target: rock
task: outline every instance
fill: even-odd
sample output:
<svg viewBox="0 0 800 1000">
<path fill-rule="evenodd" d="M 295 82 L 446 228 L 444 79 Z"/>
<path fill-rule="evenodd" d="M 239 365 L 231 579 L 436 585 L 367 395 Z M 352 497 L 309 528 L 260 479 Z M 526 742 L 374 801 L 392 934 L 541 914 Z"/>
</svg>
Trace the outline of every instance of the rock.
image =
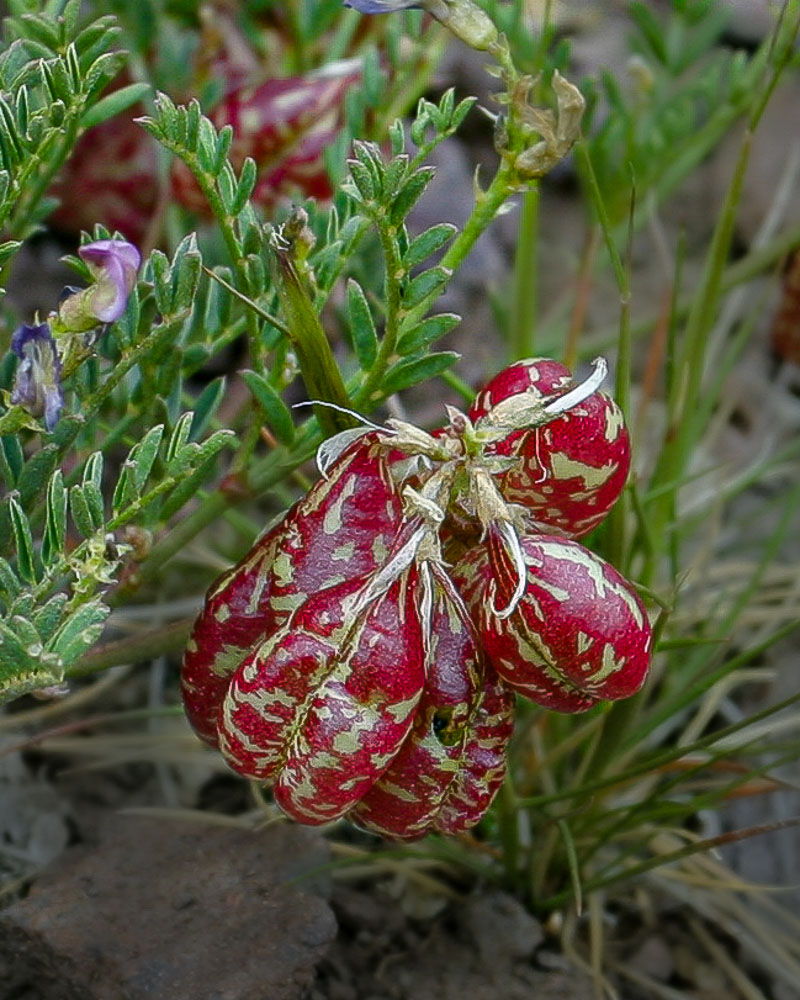
<svg viewBox="0 0 800 1000">
<path fill-rule="evenodd" d="M 335 921 L 326 901 L 285 883 L 326 861 L 324 843 L 316 832 L 285 824 L 257 832 L 127 816 L 116 818 L 103 829 L 99 846 L 72 848 L 36 882 L 29 897 L 0 914 L 0 968 L 19 980 L 60 989 L 40 996 L 54 1000 L 137 1000 L 163 996 L 175 1000 L 298 1000 L 311 983 L 315 967 L 335 935 Z"/>
<path fill-rule="evenodd" d="M 660 983 L 668 983 L 674 971 L 674 963 L 671 950 L 664 938 L 656 935 L 651 935 L 644 940 L 631 957 L 625 963 L 636 971 L 644 974 Z"/>
<path fill-rule="evenodd" d="M 539 922 L 513 897 L 500 891 L 472 897 L 465 905 L 460 914 L 460 920 L 475 944 L 484 962 L 496 962 L 500 955 L 510 960 L 528 959 L 543 940 L 544 936 Z"/>
</svg>

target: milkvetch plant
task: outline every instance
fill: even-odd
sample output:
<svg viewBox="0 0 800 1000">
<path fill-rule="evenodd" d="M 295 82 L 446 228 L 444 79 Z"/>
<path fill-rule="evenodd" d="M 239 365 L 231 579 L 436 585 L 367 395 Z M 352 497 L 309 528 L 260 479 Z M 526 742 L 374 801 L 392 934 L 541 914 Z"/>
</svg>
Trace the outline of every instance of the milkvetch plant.
<svg viewBox="0 0 800 1000">
<path fill-rule="evenodd" d="M 238 772 L 270 787 L 277 806 L 300 823 L 348 822 L 393 841 L 419 841 L 408 852 L 506 885 L 563 927 L 566 944 L 580 945 L 582 906 L 590 906 L 596 956 L 604 895 L 671 889 L 660 862 L 689 867 L 714 838 L 696 832 L 702 814 L 756 788 L 755 777 L 798 752 L 793 734 L 771 749 L 752 720 L 725 716 L 727 694 L 795 621 L 789 592 L 771 590 L 800 499 L 785 470 L 796 445 L 739 469 L 713 492 L 720 509 L 768 475 L 782 483 L 772 530 L 737 532 L 737 547 L 714 535 L 703 504 L 687 506 L 713 425 L 725 411 L 725 385 L 756 322 L 744 311 L 729 329 L 715 329 L 726 292 L 775 266 L 800 235 L 787 227 L 732 264 L 727 263 L 748 151 L 775 83 L 794 68 L 799 8 L 791 1 L 771 38 L 749 56 L 713 48 L 722 26 L 718 5 L 673 3 L 664 30 L 640 4 L 632 5 L 638 89 L 624 89 L 609 71 L 597 81 L 574 81 L 566 43 L 526 25 L 522 4 L 437 0 L 407 3 L 313 0 L 263 22 L 258 4 L 242 4 L 216 35 L 198 15 L 147 1 L 107 14 L 102 3 L 12 1 L 0 54 L 1 264 L 7 277 L 23 242 L 51 217 L 71 235 L 76 282 L 23 317 L 2 302 L 0 380 L 0 690 L 4 699 L 52 692 L 111 665 L 165 657 L 179 670 L 182 699 L 192 730 Z M 696 289 L 671 274 L 669 317 L 633 323 L 629 304 L 636 280 L 622 246 L 622 226 L 644 233 L 658 227 L 658 207 L 733 123 L 749 126 Z M 540 178 L 575 150 L 572 166 L 586 211 L 586 251 L 570 277 L 583 300 L 596 272 L 612 274 L 621 301 L 618 331 L 583 333 L 580 312 L 540 311 L 535 288 Z M 463 228 L 441 221 L 418 233 L 411 214 L 432 180 L 431 153 L 458 132 L 478 101 L 425 91 L 446 43 L 476 47 L 492 78 L 479 104 L 491 120 L 495 170 L 476 178 Z M 482 232 L 522 195 L 515 278 L 495 317 L 508 346 L 476 394 L 455 375 L 460 317 L 435 305 Z M 444 384 L 459 397 L 431 430 L 385 415 L 385 402 L 407 389 Z M 73 198 L 96 216 L 70 221 L 70 191 L 97 191 L 97 171 L 125 157 L 132 158 L 108 179 L 110 199 Z M 650 373 L 636 410 L 630 389 L 635 338 L 652 335 Z M 117 626 L 133 603 L 157 606 L 169 625 L 122 633 Z M 143 206 L 125 194 L 139 168 L 154 196 Z M 640 432 L 663 399 L 664 423 L 646 447 Z M 264 79 L 262 53 L 274 53 L 275 79 Z M 596 120 L 601 93 L 610 112 Z M 302 394 L 311 409 L 287 405 Z"/>
</svg>

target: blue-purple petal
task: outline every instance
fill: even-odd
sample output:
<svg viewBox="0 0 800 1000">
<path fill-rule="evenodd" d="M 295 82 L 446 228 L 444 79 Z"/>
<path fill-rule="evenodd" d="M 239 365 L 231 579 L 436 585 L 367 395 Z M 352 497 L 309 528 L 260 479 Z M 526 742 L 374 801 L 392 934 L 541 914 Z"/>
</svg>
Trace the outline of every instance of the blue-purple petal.
<svg viewBox="0 0 800 1000">
<path fill-rule="evenodd" d="M 61 365 L 56 345 L 47 323 L 38 325 L 22 325 L 12 335 L 11 350 L 20 358 L 11 395 L 11 404 L 20 405 L 37 417 L 44 416 L 47 431 L 52 431 L 58 420 L 64 402 L 61 381 Z"/>
<path fill-rule="evenodd" d="M 388 13 L 400 10 L 413 8 L 418 9 L 422 6 L 419 2 L 414 2 L 414 0 L 344 0 L 344 6 L 352 8 L 364 14 L 375 14 Z"/>
</svg>

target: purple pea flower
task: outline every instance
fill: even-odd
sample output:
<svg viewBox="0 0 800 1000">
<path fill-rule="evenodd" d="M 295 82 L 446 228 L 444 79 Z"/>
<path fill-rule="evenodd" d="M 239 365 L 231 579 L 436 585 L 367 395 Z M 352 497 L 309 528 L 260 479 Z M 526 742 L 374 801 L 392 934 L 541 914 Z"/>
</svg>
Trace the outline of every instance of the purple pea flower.
<svg viewBox="0 0 800 1000">
<path fill-rule="evenodd" d="M 364 14 L 375 14 L 388 13 L 410 8 L 416 8 L 425 10 L 446 27 L 457 37 L 470 46 L 479 50 L 487 50 L 496 46 L 499 42 L 498 30 L 492 19 L 472 0 L 343 0 L 344 6 L 353 8 Z"/>
<path fill-rule="evenodd" d="M 11 403 L 21 406 L 34 416 L 44 416 L 46 429 L 51 432 L 57 423 L 64 402 L 61 381 L 61 364 L 54 339 L 47 323 L 37 325 L 21 325 L 12 336 L 11 350 L 20 358 L 11 395 Z"/>
<path fill-rule="evenodd" d="M 344 6 L 352 8 L 361 13 L 368 14 L 374 14 L 387 13 L 403 9 L 414 8 L 420 8 L 422 5 L 414 0 L 344 0 Z"/>
<path fill-rule="evenodd" d="M 134 245 L 123 240 L 106 239 L 87 244 L 79 248 L 78 254 L 86 264 L 94 283 L 90 286 L 66 298 L 60 305 L 58 311 L 58 327 L 66 332 L 83 332 L 104 323 L 110 323 L 120 318 L 125 310 L 128 298 L 135 285 L 141 258 L 138 250 Z"/>
</svg>

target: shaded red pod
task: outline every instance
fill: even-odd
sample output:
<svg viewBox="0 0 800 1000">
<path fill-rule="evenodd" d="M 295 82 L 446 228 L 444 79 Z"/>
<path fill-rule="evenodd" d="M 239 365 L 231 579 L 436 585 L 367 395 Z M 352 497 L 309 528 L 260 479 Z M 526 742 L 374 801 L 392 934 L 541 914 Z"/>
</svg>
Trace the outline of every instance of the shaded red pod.
<svg viewBox="0 0 800 1000">
<path fill-rule="evenodd" d="M 385 836 L 401 839 L 417 839 L 431 829 L 461 765 L 480 698 L 484 668 L 474 628 L 459 597 L 434 577 L 429 633 L 426 639 L 426 681 L 410 732 L 390 766 L 348 815 L 354 823 Z"/>
<path fill-rule="evenodd" d="M 233 126 L 234 134 L 229 157 L 237 173 L 248 155 L 256 162 L 258 177 L 252 196 L 254 203 L 270 206 L 280 198 L 297 194 L 322 200 L 332 198 L 333 192 L 323 158 L 325 150 L 335 141 L 342 123 L 345 96 L 360 78 L 360 70 L 351 62 L 330 64 L 325 71 L 303 76 L 268 80 L 258 86 L 240 86 L 228 92 L 208 115 L 218 130 L 227 125 Z M 210 209 L 192 174 L 182 162 L 175 160 L 171 177 L 174 197 L 184 206 L 201 214 L 210 215 Z"/>
<path fill-rule="evenodd" d="M 191 726 L 200 738 L 212 746 L 217 747 L 217 720 L 220 706 L 233 673 L 256 641 L 264 636 L 265 620 L 263 604 L 265 588 L 286 527 L 286 519 L 271 529 L 240 561 L 216 580 L 208 590 L 202 611 L 196 620 L 183 657 L 180 679 L 184 709 Z"/>
<path fill-rule="evenodd" d="M 504 608 L 512 601 L 517 579 L 501 538 L 492 530 L 488 549 L 477 548 L 466 555 L 453 570 L 453 576 L 473 611 L 487 655 L 498 673 L 511 687 L 543 706 L 566 712 L 580 712 L 603 700 L 615 700 L 633 695 L 643 684 L 650 663 L 652 635 L 647 613 L 634 589 L 612 566 L 576 542 L 547 535 L 527 535 L 521 539 L 527 573 L 524 590 L 515 610 L 505 619 L 495 613 L 496 602 Z"/>
<path fill-rule="evenodd" d="M 418 570 L 413 565 L 376 598 L 365 600 L 370 582 L 361 579 L 351 580 L 310 597 L 295 614 L 290 624 L 256 649 L 235 674 L 222 705 L 219 722 L 220 747 L 231 767 L 243 774 L 273 783 L 276 803 L 291 817 L 306 824 L 321 824 L 342 816 L 361 798 L 388 767 L 409 732 L 425 680 L 422 626 L 417 607 Z"/>
<path fill-rule="evenodd" d="M 449 833 L 463 832 L 475 825 L 486 813 L 506 774 L 506 748 L 513 729 L 514 696 L 485 660 L 462 602 L 452 590 L 439 582 L 434 585 L 426 685 L 415 714 L 413 728 L 387 770 L 347 816 L 360 826 L 390 838 L 414 840 L 434 830 Z"/>
<path fill-rule="evenodd" d="M 507 749 L 514 727 L 514 695 L 490 665 L 486 664 L 480 698 L 470 728 L 461 761 L 441 808 L 435 819 L 435 830 L 447 834 L 459 834 L 475 826 L 485 815 L 505 779 L 507 767 Z"/>
<path fill-rule="evenodd" d="M 613 399 L 603 392 L 595 391 L 578 403 L 539 426 L 511 430 L 503 440 L 487 446 L 487 453 L 518 457 L 518 462 L 500 479 L 500 491 L 507 502 L 523 505 L 530 510 L 537 526 L 570 538 L 583 537 L 601 523 L 619 497 L 627 481 L 630 467 L 630 441 L 621 410 Z M 471 420 L 502 426 L 506 419 L 513 426 L 515 405 L 528 406 L 538 402 L 545 404 L 566 394 L 572 384 L 568 369 L 556 362 L 545 359 L 530 359 L 511 366 L 494 378 L 479 395 L 470 411 Z"/>
<path fill-rule="evenodd" d="M 212 585 L 188 642 L 181 671 L 182 696 L 189 721 L 202 739 L 215 746 L 219 707 L 233 672 L 257 643 L 280 628 L 309 595 L 351 577 L 373 572 L 384 562 L 402 518 L 401 501 L 377 435 L 371 432 L 347 448 L 307 495 L 294 506 L 283 522 L 262 538 L 242 560 Z"/>
</svg>

